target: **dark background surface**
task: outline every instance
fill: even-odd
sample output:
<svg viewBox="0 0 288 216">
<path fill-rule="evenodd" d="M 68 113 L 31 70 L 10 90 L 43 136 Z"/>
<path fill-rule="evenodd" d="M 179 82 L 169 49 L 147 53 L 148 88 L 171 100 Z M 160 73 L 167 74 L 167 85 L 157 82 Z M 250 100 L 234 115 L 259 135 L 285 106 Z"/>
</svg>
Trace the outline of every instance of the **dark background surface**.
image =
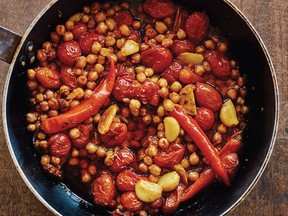
<svg viewBox="0 0 288 216">
<path fill-rule="evenodd" d="M 254 26 L 262 38 L 272 58 L 277 75 L 280 95 L 280 124 L 276 144 L 269 164 L 262 177 L 246 199 L 233 211 L 228 215 L 287 215 L 288 205 L 288 120 L 288 41 L 288 0 L 272 0 L 268 1 L 258 0 L 231 0 L 247 17 Z M 0 126 L 0 197 L 0 215 L 52 215 L 52 213 L 41 204 L 30 191 L 21 178 L 16 169 L 10 157 L 4 136 L 2 120 Z M 51 1 L 47 0 L 29 1 L 19 0 L 0 0 L 0 25 L 8 28 L 14 31 L 20 35 L 23 35 L 29 25 L 40 11 Z M 5 80 L 9 65 L 0 61 L 0 96 L 2 94 Z"/>
</svg>

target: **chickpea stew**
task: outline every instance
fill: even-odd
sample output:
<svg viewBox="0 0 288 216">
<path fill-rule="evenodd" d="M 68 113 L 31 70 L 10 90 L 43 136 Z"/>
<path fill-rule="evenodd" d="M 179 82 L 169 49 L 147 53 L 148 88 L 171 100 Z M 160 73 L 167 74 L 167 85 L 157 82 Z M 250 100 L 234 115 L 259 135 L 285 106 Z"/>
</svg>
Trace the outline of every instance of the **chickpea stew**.
<svg viewBox="0 0 288 216">
<path fill-rule="evenodd" d="M 143 4 L 136 8 L 131 8 L 131 4 L 125 1 L 117 3 L 94 3 L 90 6 L 86 6 L 64 23 L 58 25 L 50 35 L 50 40 L 43 43 L 42 48 L 37 51 L 38 66 L 27 70 L 27 87 L 32 108 L 26 116 L 28 132 L 34 133 L 33 143 L 41 156 L 41 164 L 44 171 L 76 188 L 81 188 L 82 193 L 96 205 L 112 208 L 112 215 L 140 215 L 171 214 L 176 211 L 181 202 L 188 200 L 215 181 L 219 181 L 229 186 L 239 166 L 238 154 L 242 146 L 242 135 L 247 123 L 246 118 L 249 108 L 246 104 L 246 77 L 240 73 L 238 63 L 227 56 L 228 44 L 221 35 L 215 33 L 209 23 L 209 15 L 202 11 L 194 11 L 175 5 L 172 1 L 156 0 L 145 0 Z"/>
</svg>

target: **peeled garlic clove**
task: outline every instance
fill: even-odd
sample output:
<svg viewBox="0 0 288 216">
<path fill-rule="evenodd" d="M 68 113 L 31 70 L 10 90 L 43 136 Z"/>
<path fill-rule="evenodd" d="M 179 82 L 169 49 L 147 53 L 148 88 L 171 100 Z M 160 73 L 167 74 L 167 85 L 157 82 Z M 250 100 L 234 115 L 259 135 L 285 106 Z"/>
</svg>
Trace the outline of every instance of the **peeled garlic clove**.
<svg viewBox="0 0 288 216">
<path fill-rule="evenodd" d="M 234 105 L 232 101 L 229 98 L 222 106 L 220 112 L 220 119 L 223 124 L 228 127 L 233 127 L 238 125 L 239 123 L 239 119 L 238 121 L 236 110 Z"/>
<path fill-rule="evenodd" d="M 173 165 L 175 166 L 173 167 L 175 171 L 179 174 L 181 182 L 185 185 L 188 185 L 188 180 L 185 169 L 184 169 L 182 165 L 178 164 L 175 164 L 177 165 Z"/>
<path fill-rule="evenodd" d="M 98 130 L 100 134 L 106 134 L 109 130 L 113 120 L 117 112 L 118 108 L 119 107 L 115 104 L 114 104 L 104 111 L 104 112 L 101 116 L 98 125 Z"/>
<path fill-rule="evenodd" d="M 121 52 L 122 56 L 128 56 L 133 54 L 139 52 L 139 45 L 133 40 L 127 40 L 124 44 L 122 48 L 121 47 Z"/>
<path fill-rule="evenodd" d="M 180 177 L 178 173 L 176 171 L 172 171 L 172 172 L 167 173 L 161 176 L 158 181 L 157 183 L 161 186 L 164 192 L 168 192 L 174 190 L 178 186 L 180 181 Z"/>
<path fill-rule="evenodd" d="M 162 194 L 162 188 L 159 184 L 151 182 L 146 181 L 141 179 L 141 180 L 138 181 L 135 186 L 135 191 L 136 195 L 141 201 L 146 202 L 153 202 L 158 199 L 161 198 Z"/>
<path fill-rule="evenodd" d="M 165 136 L 168 141 L 171 142 L 175 141 L 178 136 L 180 132 L 180 126 L 178 122 L 174 117 L 169 116 L 164 118 L 164 122 Z"/>
<path fill-rule="evenodd" d="M 78 13 L 76 13 L 69 18 L 68 20 L 71 21 L 77 22 L 81 20 L 81 19 L 84 14 L 85 13 L 80 12 Z"/>
<path fill-rule="evenodd" d="M 188 114 L 192 115 L 196 115 L 197 113 L 196 105 L 195 100 L 194 89 L 192 85 L 193 84 L 189 84 L 182 88 L 179 94 L 179 102 L 181 106 L 185 109 Z"/>
<path fill-rule="evenodd" d="M 186 52 L 184 52 L 179 55 L 178 55 L 177 59 L 183 63 L 184 65 L 195 64 L 193 65 L 199 64 L 203 62 L 204 58 L 202 54 Z"/>
</svg>

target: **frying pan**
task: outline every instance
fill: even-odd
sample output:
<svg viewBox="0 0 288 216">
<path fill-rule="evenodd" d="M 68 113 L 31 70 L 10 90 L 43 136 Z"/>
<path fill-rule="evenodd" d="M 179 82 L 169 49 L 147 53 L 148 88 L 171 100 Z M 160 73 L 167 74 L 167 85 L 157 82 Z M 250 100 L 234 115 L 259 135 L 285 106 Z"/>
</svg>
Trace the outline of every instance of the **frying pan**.
<svg viewBox="0 0 288 216">
<path fill-rule="evenodd" d="M 269 160 L 275 142 L 278 125 L 279 111 L 279 97 L 275 72 L 269 55 L 260 37 L 244 15 L 231 3 L 227 0 L 197 0 L 189 1 L 181 0 L 176 2 L 195 11 L 205 11 L 209 15 L 212 26 L 219 27 L 230 45 L 229 55 L 239 62 L 241 72 L 247 75 L 249 95 L 247 100 L 250 108 L 250 113 L 248 117 L 248 126 L 244 136 L 244 147 L 240 155 L 241 166 L 230 187 L 225 186 L 219 183 L 215 183 L 206 190 L 187 202 L 182 203 L 175 215 L 224 215 L 240 203 L 254 186 L 263 172 Z M 5 29 L 0 28 L 0 57 L 11 64 L 8 73 L 4 91 L 2 120 L 8 147 L 14 162 L 21 176 L 27 185 L 39 200 L 56 215 L 109 215 L 109 209 L 97 207 L 72 191 L 64 184 L 52 178 L 42 171 L 39 156 L 36 152 L 32 143 L 32 135 L 26 131 L 25 114 L 30 111 L 27 91 L 25 89 L 26 82 L 25 71 L 35 65 L 35 52 L 45 40 L 49 40 L 49 35 L 58 23 L 63 23 L 74 13 L 80 11 L 83 5 L 90 5 L 93 1 L 61 0 L 48 4 L 31 24 L 29 28 L 22 38 Z M 141 2 L 137 0 L 133 4 Z"/>
</svg>

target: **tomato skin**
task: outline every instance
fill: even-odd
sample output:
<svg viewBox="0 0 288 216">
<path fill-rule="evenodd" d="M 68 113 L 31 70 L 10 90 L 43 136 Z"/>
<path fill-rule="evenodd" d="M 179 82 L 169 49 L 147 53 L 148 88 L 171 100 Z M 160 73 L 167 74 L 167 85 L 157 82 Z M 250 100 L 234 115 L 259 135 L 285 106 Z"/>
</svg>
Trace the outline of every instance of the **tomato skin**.
<svg viewBox="0 0 288 216">
<path fill-rule="evenodd" d="M 183 157 L 185 152 L 185 147 L 181 144 L 177 144 L 177 143 L 175 144 L 171 144 L 167 149 L 163 149 L 159 151 L 157 155 L 155 156 L 153 160 L 155 164 L 161 167 L 172 167 L 181 161 Z"/>
<path fill-rule="evenodd" d="M 183 70 L 183 66 L 180 61 L 173 60 L 173 61 L 170 65 L 170 66 L 166 68 L 163 72 L 161 76 L 166 79 L 169 84 L 173 84 L 172 83 L 179 80 L 179 74 L 181 70 L 182 68 Z"/>
<path fill-rule="evenodd" d="M 130 11 L 124 10 L 126 11 L 121 11 L 117 13 L 114 17 L 115 22 L 119 25 L 118 26 L 124 25 L 131 26 L 133 22 L 134 19 L 133 16 Z"/>
<path fill-rule="evenodd" d="M 213 112 L 211 110 L 204 107 L 201 107 L 197 108 L 197 113 L 194 118 L 202 129 L 205 131 L 206 131 L 210 130 L 213 126 L 215 121 L 215 117 Z"/>
<path fill-rule="evenodd" d="M 115 172 L 119 172 L 123 170 L 130 164 L 134 161 L 134 154 L 127 148 L 121 148 L 116 154 L 116 158 L 114 159 L 113 164 L 109 167 L 111 171 Z"/>
<path fill-rule="evenodd" d="M 83 54 L 88 55 L 90 53 L 92 53 L 91 48 L 94 42 L 95 41 L 99 42 L 102 46 L 104 46 L 105 40 L 105 36 L 92 32 L 87 32 L 83 34 L 82 34 L 79 39 L 78 41 L 82 52 Z"/>
<path fill-rule="evenodd" d="M 124 141 L 127 135 L 127 126 L 125 123 L 121 123 L 116 122 L 112 123 L 109 130 L 106 134 L 102 135 L 100 135 L 100 139 L 103 141 L 105 146 L 110 147 L 114 147 L 118 144 L 122 144 Z"/>
<path fill-rule="evenodd" d="M 182 53 L 185 52 L 195 52 L 195 46 L 191 41 L 187 40 L 174 40 L 173 45 L 171 49 L 172 53 L 176 56 L 177 56 Z"/>
<path fill-rule="evenodd" d="M 143 202 L 137 197 L 135 192 L 131 191 L 127 192 L 124 192 L 121 196 L 121 197 L 120 201 L 124 208 L 130 211 L 134 212 L 139 211 L 141 210 L 143 206 Z"/>
<path fill-rule="evenodd" d="M 145 0 L 145 1 L 143 4 L 143 8 L 146 13 L 152 17 L 157 18 L 166 18 L 171 16 L 175 14 L 176 12 L 176 7 L 172 1 L 168 0 Z"/>
<path fill-rule="evenodd" d="M 134 40 L 135 42 L 139 43 L 141 39 L 141 35 L 140 31 L 132 29 L 131 28 L 131 32 L 129 36 L 125 37 L 126 40 Z"/>
<path fill-rule="evenodd" d="M 223 157 L 221 157 L 225 170 L 226 168 L 227 174 L 230 176 L 228 177 L 232 177 L 236 174 L 235 173 L 237 170 L 239 164 L 239 160 L 238 155 L 237 153 L 231 153 L 227 155 L 226 155 Z"/>
<path fill-rule="evenodd" d="M 64 84 L 73 89 L 77 88 L 78 86 L 77 80 L 75 75 L 72 70 L 72 67 L 68 66 L 62 66 L 60 69 L 61 79 Z"/>
<path fill-rule="evenodd" d="M 195 99 L 199 106 L 202 106 L 207 108 L 214 112 L 218 111 L 222 105 L 222 99 L 221 95 L 218 90 L 217 90 L 212 86 L 208 84 L 204 83 L 201 83 L 197 82 L 195 88 Z"/>
<path fill-rule="evenodd" d="M 169 193 L 162 206 L 162 210 L 165 215 L 168 215 L 173 213 L 174 212 L 175 212 L 181 201 L 181 198 L 183 194 L 185 191 L 186 187 L 184 185 L 180 184 L 179 184 L 175 190 Z"/>
<path fill-rule="evenodd" d="M 221 79 L 226 78 L 231 74 L 231 67 L 229 59 L 226 56 L 215 51 L 207 51 L 205 54 L 205 58 L 208 63 L 210 64 L 212 71 L 213 75 Z"/>
<path fill-rule="evenodd" d="M 54 69 L 46 67 L 43 67 L 36 70 L 36 74 L 35 75 L 37 79 L 44 87 L 49 88 L 59 88 L 61 84 L 60 80 L 60 76 L 58 72 Z"/>
<path fill-rule="evenodd" d="M 74 39 L 76 39 L 77 40 L 80 36 L 86 32 L 87 32 L 87 25 L 81 22 L 77 22 L 79 23 L 76 23 L 72 31 Z"/>
<path fill-rule="evenodd" d="M 61 158 L 66 156 L 70 152 L 71 146 L 71 142 L 68 136 L 64 133 L 58 133 L 49 138 L 48 142 L 49 146 L 49 150 L 50 152 L 53 156 Z"/>
<path fill-rule="evenodd" d="M 196 43 L 200 43 L 204 38 L 207 34 L 209 29 L 209 19 L 207 15 L 203 12 L 193 12 L 187 19 L 185 23 L 185 29 L 188 38 L 196 42 Z"/>
<path fill-rule="evenodd" d="M 131 170 L 127 169 L 122 171 L 118 174 L 118 175 L 116 179 L 116 185 L 119 190 L 123 192 L 128 191 L 135 191 L 135 185 L 138 181 L 142 179 L 147 180 L 149 179 L 147 177 L 138 175 L 134 172 Z"/>
<path fill-rule="evenodd" d="M 72 66 L 75 64 L 76 58 L 80 56 L 81 54 L 80 46 L 79 45 L 76 41 L 72 40 L 73 41 L 64 42 L 59 45 L 57 49 L 57 56 L 60 62 L 61 62 L 66 65 Z"/>
<path fill-rule="evenodd" d="M 172 62 L 173 57 L 171 52 L 169 49 L 165 48 L 160 45 L 157 45 L 141 53 L 141 57 L 142 63 L 145 67 L 148 67 L 153 69 L 155 73 L 159 73 L 166 69 Z"/>
<path fill-rule="evenodd" d="M 80 137 L 76 139 L 72 139 L 73 145 L 77 148 L 81 148 L 85 147 L 88 142 L 89 142 L 90 134 L 92 130 L 92 125 L 79 124 L 76 128 L 78 128 L 80 131 Z"/>
<path fill-rule="evenodd" d="M 113 206 L 115 205 L 115 201 L 114 198 L 116 193 L 116 189 L 112 175 L 108 173 L 102 173 L 101 175 L 94 180 L 91 186 L 92 187 L 92 191 L 95 204 L 97 204 L 105 206 Z"/>
</svg>

